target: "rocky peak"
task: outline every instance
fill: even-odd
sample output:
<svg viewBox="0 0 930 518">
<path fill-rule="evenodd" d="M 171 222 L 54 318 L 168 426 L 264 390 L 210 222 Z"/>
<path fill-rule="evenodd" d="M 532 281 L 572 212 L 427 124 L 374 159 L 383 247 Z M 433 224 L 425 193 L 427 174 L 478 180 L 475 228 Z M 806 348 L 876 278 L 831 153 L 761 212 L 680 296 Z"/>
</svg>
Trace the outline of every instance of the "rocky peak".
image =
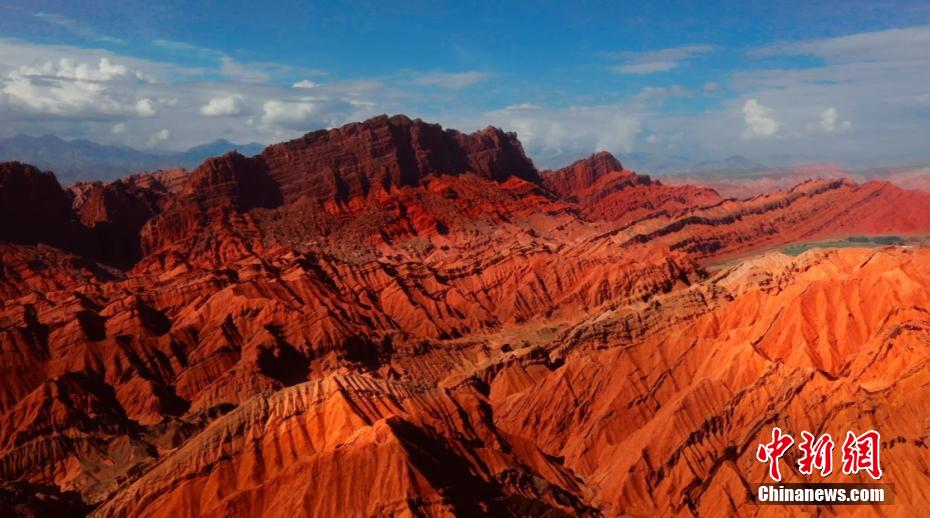
<svg viewBox="0 0 930 518">
<path fill-rule="evenodd" d="M 499 181 L 515 176 L 528 181 L 540 182 L 539 175 L 514 134 L 490 127 L 469 135 L 401 115 L 390 117 L 383 115 L 362 122 L 349 124 L 339 128 L 309 133 L 298 139 L 267 147 L 259 157 L 271 178 L 280 186 L 284 203 L 306 195 L 322 200 L 333 199 L 343 201 L 356 196 L 364 196 L 377 187 L 388 189 L 392 187 L 418 185 L 425 176 L 440 174 L 454 175 L 469 172 Z"/>
<path fill-rule="evenodd" d="M 620 161 L 609 152 L 600 151 L 584 159 L 578 160 L 566 167 L 553 171 L 546 171 L 542 174 L 546 186 L 551 190 L 562 196 L 574 195 L 585 189 L 590 188 L 602 178 L 613 172 L 625 172 L 628 177 L 636 183 L 650 183 L 650 179 L 646 176 L 641 176 L 634 173 L 625 171 Z"/>
</svg>

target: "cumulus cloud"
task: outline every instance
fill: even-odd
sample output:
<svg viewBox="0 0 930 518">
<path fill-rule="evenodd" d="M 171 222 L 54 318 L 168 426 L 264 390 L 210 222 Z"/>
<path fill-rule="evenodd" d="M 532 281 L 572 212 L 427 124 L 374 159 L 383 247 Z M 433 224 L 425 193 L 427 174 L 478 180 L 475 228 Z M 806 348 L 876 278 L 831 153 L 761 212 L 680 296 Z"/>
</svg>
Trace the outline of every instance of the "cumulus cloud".
<svg viewBox="0 0 930 518">
<path fill-rule="evenodd" d="M 620 154 L 633 150 L 636 137 L 642 130 L 642 124 L 638 115 L 633 109 L 620 105 L 583 106 L 560 108 L 547 108 L 527 103 L 512 106 L 482 114 L 480 123 L 472 126 L 479 127 L 490 123 L 510 131 L 515 131 L 529 154 L 543 167 L 561 165 L 571 160 L 602 150 Z"/>
<path fill-rule="evenodd" d="M 150 136 L 147 143 L 147 147 L 155 147 L 169 139 L 172 133 L 167 129 L 162 129 L 154 133 Z"/>
<path fill-rule="evenodd" d="M 820 117 L 820 125 L 824 132 L 828 133 L 832 133 L 835 129 L 838 116 L 837 109 L 831 107 L 821 112 Z"/>
<path fill-rule="evenodd" d="M 146 117 L 150 117 L 156 115 L 156 112 L 152 105 L 152 100 L 145 98 L 136 101 L 136 112 L 139 116 Z"/>
<path fill-rule="evenodd" d="M 779 131 L 780 123 L 771 116 L 771 110 L 761 104 L 755 99 L 748 99 L 744 104 L 742 110 L 744 121 L 746 126 L 743 135 L 743 139 L 764 138 L 772 137 Z"/>
<path fill-rule="evenodd" d="M 362 118 L 371 114 L 372 103 L 348 99 L 324 97 L 304 97 L 297 99 L 274 99 L 266 101 L 263 105 L 261 122 L 264 128 L 275 130 L 294 130 L 302 132 L 321 127 L 332 127 L 352 121 L 353 117 Z"/>
<path fill-rule="evenodd" d="M 820 113 L 820 126 L 824 133 L 830 134 L 840 130 L 846 130 L 851 128 L 851 122 L 847 120 L 840 121 L 838 112 L 835 107 L 831 107 L 824 110 Z"/>
<path fill-rule="evenodd" d="M 824 132 L 831 133 L 835 131 L 837 122 L 838 116 L 837 110 L 832 107 L 821 112 L 820 119 L 820 125 Z"/>
<path fill-rule="evenodd" d="M 154 112 L 150 100 L 138 98 L 124 87 L 128 84 L 150 80 L 146 75 L 103 57 L 95 63 L 75 62 L 68 58 L 62 58 L 56 61 L 47 61 L 40 65 L 19 67 L 7 73 L 6 78 L 0 81 L 0 91 L 10 105 L 24 110 L 57 116 L 96 115 L 152 116 Z"/>
<path fill-rule="evenodd" d="M 212 98 L 209 102 L 200 108 L 200 113 L 209 117 L 234 116 L 242 114 L 244 110 L 244 98 L 240 95 L 235 94 L 230 96 Z"/>
<path fill-rule="evenodd" d="M 615 73 L 643 75 L 673 70 L 689 59 L 695 56 L 712 52 L 717 47 L 707 44 L 696 44 L 639 53 L 624 52 L 612 54 L 611 57 L 623 59 L 626 63 L 611 68 Z"/>
<path fill-rule="evenodd" d="M 195 69 L 170 63 L 146 60 L 117 54 L 106 50 L 57 45 L 44 45 L 0 38 L 0 121 L 0 137 L 17 133 L 38 134 L 52 133 L 67 138 L 84 138 L 102 143 L 140 147 L 188 146 L 211 141 L 221 136 L 236 142 L 258 141 L 268 143 L 291 138 L 310 130 L 338 125 L 386 111 L 394 113 L 406 111 L 399 101 L 403 96 L 383 83 L 369 80 L 333 81 L 307 90 L 308 82 L 298 82 L 298 87 L 282 86 L 281 81 L 257 82 L 263 77 L 244 73 L 236 80 L 225 75 L 218 56 L 196 47 L 182 49 L 217 64 L 211 69 Z M 232 121 L 231 116 L 252 115 L 250 104 L 254 99 L 258 112 L 251 124 Z M 163 42 L 158 47 L 182 51 L 181 43 Z M 162 129 L 169 131 L 170 138 L 160 139 Z M 227 60 L 225 73 L 234 73 Z M 262 65 L 259 70 L 270 71 L 274 67 Z M 196 124 L 191 124 L 192 115 L 199 115 Z M 274 101 L 264 110 L 266 101 Z M 294 113 L 284 113 L 289 107 Z"/>
<path fill-rule="evenodd" d="M 926 130 L 927 104 L 921 102 L 930 81 L 930 25 L 906 28 L 867 32 L 838 37 L 777 44 L 751 52 L 758 57 L 778 56 L 777 66 L 733 72 L 728 87 L 743 92 L 743 97 L 761 99 L 776 113 L 780 124 L 779 141 L 770 140 L 767 152 L 807 157 L 811 160 L 842 160 L 858 166 L 874 166 L 928 160 Z M 830 132 L 830 114 L 822 118 L 822 113 L 831 106 L 837 110 L 837 117 Z M 812 56 L 816 65 L 807 59 L 792 67 L 793 56 Z M 869 124 L 856 124 L 861 119 Z"/>
<path fill-rule="evenodd" d="M 310 101 L 298 101 L 294 102 L 275 100 L 271 100 L 264 103 L 263 108 L 263 123 L 271 125 L 289 126 L 306 124 L 312 117 L 321 111 L 317 103 Z"/>
<path fill-rule="evenodd" d="M 222 137 L 238 142 L 284 140 L 314 129 L 336 126 L 380 113 L 405 113 L 466 130 L 494 124 L 518 132 L 529 154 L 542 166 L 559 165 L 602 148 L 620 154 L 655 152 L 668 155 L 673 139 L 676 155 L 707 160 L 740 153 L 765 163 L 767 157 L 788 156 L 811 160 L 845 160 L 878 165 L 925 159 L 930 76 L 930 53 L 926 53 L 929 26 L 777 45 L 754 53 L 785 56 L 777 60 L 755 62 L 753 67 L 683 87 L 658 81 L 615 102 L 586 100 L 596 97 L 559 97 L 557 102 L 533 89 L 525 93 L 535 102 L 491 109 L 459 91 L 487 78 L 486 72 L 403 71 L 377 79 L 331 80 L 322 85 L 305 78 L 319 77 L 323 71 L 286 69 L 269 64 L 240 63 L 220 52 L 167 41 L 158 47 L 191 56 L 197 67 L 142 59 L 98 49 L 36 44 L 0 37 L 0 133 L 55 134 L 129 146 L 188 146 Z M 631 74 L 674 69 L 715 48 L 709 45 L 693 45 L 638 54 L 625 53 L 611 56 Z M 667 108 L 664 101 L 676 96 L 714 97 L 714 104 L 687 101 Z M 818 59 L 793 62 L 797 54 L 811 55 Z M 514 92 L 502 81 L 503 95 Z M 165 139 L 152 138 L 167 129 Z"/>
<path fill-rule="evenodd" d="M 27 76 L 50 77 L 88 81 L 109 81 L 130 75 L 130 70 L 125 66 L 112 62 L 107 58 L 101 58 L 96 64 L 90 63 L 76 63 L 68 58 L 61 58 L 57 62 L 47 61 L 43 64 L 38 66 L 20 66 L 17 71 L 20 75 Z M 139 79 L 144 79 L 144 75 L 137 71 L 134 75 Z"/>
</svg>

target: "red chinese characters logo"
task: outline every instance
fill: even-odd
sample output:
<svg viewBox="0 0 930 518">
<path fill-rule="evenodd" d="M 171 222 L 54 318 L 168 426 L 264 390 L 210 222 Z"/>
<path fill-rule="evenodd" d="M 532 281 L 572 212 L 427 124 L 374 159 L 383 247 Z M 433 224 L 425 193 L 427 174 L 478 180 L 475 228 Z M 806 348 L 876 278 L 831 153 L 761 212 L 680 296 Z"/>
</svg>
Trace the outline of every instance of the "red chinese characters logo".
<svg viewBox="0 0 930 518">
<path fill-rule="evenodd" d="M 802 442 L 798 445 L 803 454 L 798 461 L 799 472 L 806 475 L 811 475 L 814 467 L 818 469 L 821 475 L 825 477 L 831 474 L 833 470 L 833 461 L 832 457 L 835 444 L 829 434 L 822 434 L 815 442 L 813 434 L 806 431 L 801 431 Z"/>
<path fill-rule="evenodd" d="M 864 471 L 877 481 L 883 474 L 880 462 L 880 434 L 873 429 L 856 436 L 851 430 L 847 432 L 842 448 L 842 472 L 847 475 L 853 475 Z M 833 458 L 835 443 L 828 432 L 816 437 L 808 431 L 801 431 L 801 442 L 797 444 L 800 452 L 797 462 L 799 474 L 812 475 L 815 469 L 819 470 L 821 477 L 828 477 L 833 471 Z M 771 441 L 758 445 L 755 458 L 761 462 L 768 463 L 768 473 L 770 478 L 777 482 L 782 480 L 779 462 L 795 442 L 793 437 L 785 433 L 778 427 L 773 427 L 771 434 Z"/>
<path fill-rule="evenodd" d="M 880 434 L 874 430 L 870 430 L 858 436 L 849 430 L 843 445 L 843 456 L 842 467 L 844 474 L 850 475 L 865 471 L 875 480 L 880 479 L 883 473 L 880 464 Z"/>
<path fill-rule="evenodd" d="M 772 441 L 766 444 L 760 444 L 757 449 L 756 456 L 757 460 L 769 463 L 769 476 L 776 481 L 781 481 L 781 475 L 778 461 L 786 452 L 790 446 L 794 443 L 794 439 L 790 436 L 782 433 L 781 428 L 775 427 L 772 430 Z"/>
</svg>

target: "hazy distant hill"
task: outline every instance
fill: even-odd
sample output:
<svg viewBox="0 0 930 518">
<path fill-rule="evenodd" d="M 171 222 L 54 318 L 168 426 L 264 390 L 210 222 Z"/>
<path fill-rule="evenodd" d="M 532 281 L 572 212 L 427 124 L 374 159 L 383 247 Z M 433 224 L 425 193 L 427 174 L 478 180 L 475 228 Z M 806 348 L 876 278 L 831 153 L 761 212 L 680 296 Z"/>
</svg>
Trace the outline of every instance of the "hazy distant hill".
<svg viewBox="0 0 930 518">
<path fill-rule="evenodd" d="M 257 143 L 240 145 L 221 139 L 180 152 L 148 152 L 127 147 L 107 146 L 84 140 L 65 140 L 52 135 L 34 137 L 20 134 L 6 139 L 0 139 L 0 161 L 19 161 L 33 164 L 42 169 L 53 171 L 63 185 L 80 180 L 100 180 L 113 179 L 133 173 L 171 167 L 194 167 L 209 157 L 223 154 L 234 149 L 247 156 L 259 154 L 264 146 Z"/>
<path fill-rule="evenodd" d="M 723 159 L 709 160 L 697 160 L 683 156 L 671 154 L 660 154 L 637 152 L 623 154 L 624 165 L 638 171 L 654 173 L 694 173 L 725 172 L 748 172 L 764 170 L 766 166 L 740 155 L 731 156 Z"/>
</svg>

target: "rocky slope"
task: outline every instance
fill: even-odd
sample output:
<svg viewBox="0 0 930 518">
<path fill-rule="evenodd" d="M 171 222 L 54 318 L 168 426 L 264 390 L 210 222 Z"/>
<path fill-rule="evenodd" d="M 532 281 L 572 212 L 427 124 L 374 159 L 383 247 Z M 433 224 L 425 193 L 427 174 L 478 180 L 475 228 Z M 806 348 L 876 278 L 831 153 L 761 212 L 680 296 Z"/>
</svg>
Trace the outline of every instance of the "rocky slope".
<svg viewBox="0 0 930 518">
<path fill-rule="evenodd" d="M 877 427 L 888 442 L 882 455 L 900 502 L 893 512 L 905 515 L 927 505 L 926 402 L 921 395 L 930 343 L 930 249 L 921 246 L 810 251 L 797 257 L 759 251 L 788 243 L 857 234 L 930 234 L 930 195 L 885 184 L 817 181 L 749 200 L 722 199 L 708 188 L 666 185 L 624 169 L 612 155 L 598 154 L 558 171 L 537 172 L 514 136 L 492 128 L 468 135 L 398 116 L 378 118 L 272 146 L 251 159 L 234 153 L 210 159 L 190 173 L 166 172 L 62 189 L 53 176 L 20 164 L 0 165 L 0 366 L 0 510 L 43 514 L 62 506 L 99 516 L 253 516 L 634 515 L 759 513 L 746 484 L 763 480 L 764 466 L 753 460 L 754 447 L 774 424 L 790 430 Z"/>
</svg>

